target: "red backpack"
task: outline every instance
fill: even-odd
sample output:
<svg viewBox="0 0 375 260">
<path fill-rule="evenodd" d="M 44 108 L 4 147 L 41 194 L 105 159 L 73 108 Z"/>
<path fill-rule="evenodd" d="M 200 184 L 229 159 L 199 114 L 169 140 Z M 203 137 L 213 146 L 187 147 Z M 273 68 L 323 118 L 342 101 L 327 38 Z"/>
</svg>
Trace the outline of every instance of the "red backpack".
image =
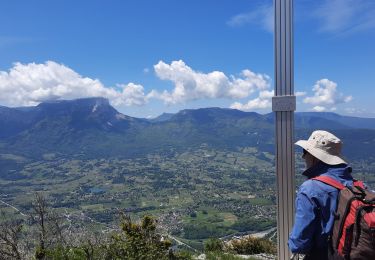
<svg viewBox="0 0 375 260">
<path fill-rule="evenodd" d="M 312 179 L 323 182 L 340 190 L 337 209 L 335 213 L 335 219 L 332 234 L 330 238 L 331 248 L 329 258 L 337 260 L 341 259 L 364 260 L 375 260 L 375 193 L 366 189 L 361 181 L 353 181 L 353 187 L 345 187 L 344 185 L 332 178 L 327 176 L 319 176 Z"/>
</svg>

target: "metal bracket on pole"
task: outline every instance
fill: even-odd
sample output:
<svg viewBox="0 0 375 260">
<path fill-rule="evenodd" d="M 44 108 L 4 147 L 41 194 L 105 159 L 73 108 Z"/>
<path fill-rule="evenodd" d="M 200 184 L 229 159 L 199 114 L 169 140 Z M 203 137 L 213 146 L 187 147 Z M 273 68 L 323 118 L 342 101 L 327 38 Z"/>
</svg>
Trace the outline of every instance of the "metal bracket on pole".
<svg viewBox="0 0 375 260">
<path fill-rule="evenodd" d="M 296 109 L 296 97 L 291 95 L 287 95 L 283 96 L 276 96 L 272 97 L 272 111 L 276 112 L 281 111 L 295 111 Z"/>
</svg>

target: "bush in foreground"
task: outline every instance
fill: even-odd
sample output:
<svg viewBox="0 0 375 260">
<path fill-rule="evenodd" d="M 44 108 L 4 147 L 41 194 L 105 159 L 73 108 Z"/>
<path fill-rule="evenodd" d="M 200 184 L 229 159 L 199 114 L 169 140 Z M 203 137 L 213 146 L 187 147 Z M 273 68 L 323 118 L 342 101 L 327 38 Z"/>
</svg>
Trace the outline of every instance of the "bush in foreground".
<svg viewBox="0 0 375 260">
<path fill-rule="evenodd" d="M 182 252 L 178 252 L 176 253 L 171 250 L 171 242 L 163 238 L 156 230 L 156 220 L 150 216 L 146 216 L 138 223 L 133 222 L 129 216 L 124 216 L 121 225 L 121 230 L 114 232 L 108 242 L 95 245 L 90 247 L 82 245 L 78 247 L 56 247 L 48 252 L 45 259 L 70 259 L 74 260 L 89 259 L 109 259 L 118 260 L 122 259 L 137 260 L 141 259 L 148 260 L 152 260 L 156 259 L 161 260 L 187 260 L 192 258 L 188 253 Z"/>
<path fill-rule="evenodd" d="M 86 229 L 67 229 L 71 226 L 64 225 L 63 216 L 58 214 L 50 208 L 47 202 L 42 194 L 36 194 L 32 207 L 33 210 L 30 215 L 30 220 L 26 221 L 18 221 L 14 219 L 5 219 L 5 213 L 0 215 L 1 219 L 0 226 L 0 260 L 21 260 L 25 259 L 48 260 L 101 260 L 105 259 L 118 260 L 122 259 L 137 260 L 152 260 L 156 259 L 161 260 L 186 260 L 191 259 L 191 255 L 187 252 L 173 252 L 171 248 L 172 244 L 169 240 L 164 238 L 156 229 L 157 223 L 155 219 L 150 216 L 146 216 L 139 222 L 133 222 L 129 216 L 123 215 L 121 225 L 119 230 L 115 230 L 109 235 L 93 233 Z"/>
<path fill-rule="evenodd" d="M 204 244 L 204 250 L 206 253 L 209 252 L 222 252 L 224 247 L 224 246 L 223 242 L 219 239 L 215 238 L 211 238 L 207 240 L 206 240 Z"/>
<path fill-rule="evenodd" d="M 139 224 L 133 223 L 129 217 L 125 216 L 121 225 L 122 232 L 113 235 L 110 243 L 107 248 L 108 250 L 108 257 L 111 259 L 169 259 L 169 249 L 172 243 L 168 240 L 164 240 L 156 231 L 156 222 L 151 216 L 145 216 Z"/>
</svg>

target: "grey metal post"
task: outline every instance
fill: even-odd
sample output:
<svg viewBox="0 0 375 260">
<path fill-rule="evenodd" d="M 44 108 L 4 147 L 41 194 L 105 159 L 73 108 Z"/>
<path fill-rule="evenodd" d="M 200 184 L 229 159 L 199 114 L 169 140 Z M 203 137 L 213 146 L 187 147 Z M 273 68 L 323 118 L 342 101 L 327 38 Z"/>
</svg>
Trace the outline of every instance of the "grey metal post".
<svg viewBox="0 0 375 260">
<path fill-rule="evenodd" d="M 293 50 L 293 0 L 274 0 L 274 10 L 275 28 L 274 32 L 275 36 L 274 40 L 275 48 L 275 95 L 272 101 L 272 108 L 276 115 L 276 164 L 277 186 L 277 220 L 278 242 L 278 259 L 281 260 L 289 259 L 290 255 L 287 243 L 289 234 L 292 228 L 294 219 L 294 202 L 295 196 L 294 173 L 294 149 L 293 145 L 294 135 L 294 111 L 296 107 L 296 100 L 294 95 Z"/>
</svg>

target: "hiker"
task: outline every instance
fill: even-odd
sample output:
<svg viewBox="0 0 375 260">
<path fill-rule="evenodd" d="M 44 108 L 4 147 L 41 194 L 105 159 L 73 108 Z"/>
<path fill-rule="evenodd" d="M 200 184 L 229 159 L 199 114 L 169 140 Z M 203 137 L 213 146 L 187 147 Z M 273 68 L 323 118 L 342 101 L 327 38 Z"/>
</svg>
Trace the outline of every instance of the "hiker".
<svg viewBox="0 0 375 260">
<path fill-rule="evenodd" d="M 292 253 L 305 255 L 305 260 L 315 259 L 322 260 L 328 259 L 328 250 L 329 244 L 328 239 L 332 231 L 335 218 L 334 214 L 336 210 L 338 201 L 339 190 L 320 181 L 311 179 L 318 176 L 328 176 L 339 182 L 345 186 L 352 186 L 353 182 L 353 178 L 351 174 L 352 169 L 341 155 L 342 142 L 338 137 L 326 131 L 318 130 L 312 133 L 308 140 L 300 140 L 294 144 L 303 148 L 303 153 L 302 157 L 305 161 L 306 165 L 306 169 L 302 174 L 308 178 L 300 187 L 296 199 L 296 206 L 295 223 L 289 238 L 288 244 Z"/>
</svg>

